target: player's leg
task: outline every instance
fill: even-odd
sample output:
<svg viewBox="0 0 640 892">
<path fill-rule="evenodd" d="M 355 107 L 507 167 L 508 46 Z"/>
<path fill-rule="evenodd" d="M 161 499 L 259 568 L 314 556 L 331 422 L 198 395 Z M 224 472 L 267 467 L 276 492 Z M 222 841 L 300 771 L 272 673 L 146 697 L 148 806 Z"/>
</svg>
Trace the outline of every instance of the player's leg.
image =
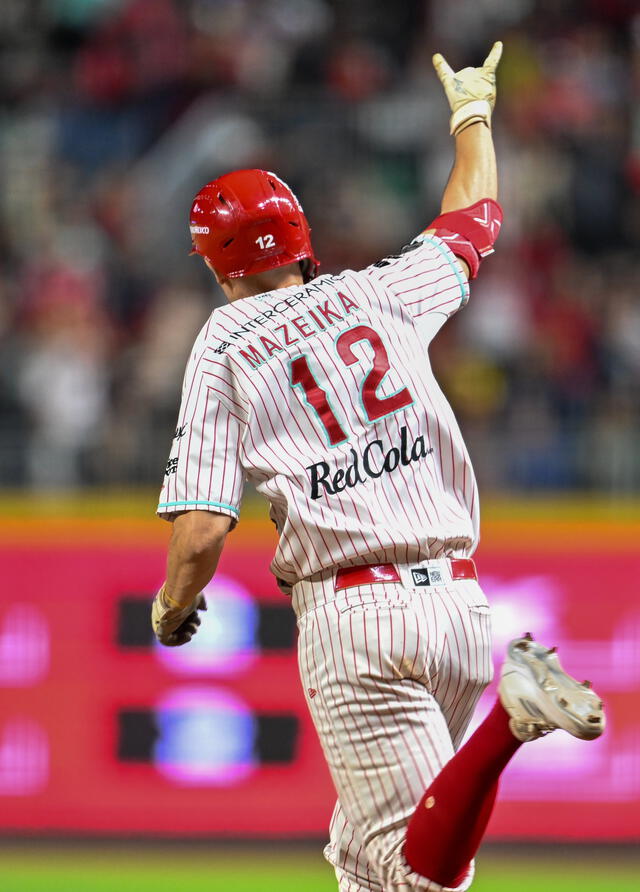
<svg viewBox="0 0 640 892">
<path fill-rule="evenodd" d="M 431 676 L 431 690 L 441 709 L 451 735 L 454 751 L 458 750 L 481 695 L 493 676 L 490 608 L 485 595 L 475 580 L 465 580 L 421 589 L 421 605 L 427 621 L 436 604 L 435 615 L 431 621 L 437 623 L 442 643 L 442 651 L 437 669 Z M 468 854 L 456 846 L 456 853 L 464 852 L 456 860 L 457 871 L 447 872 L 447 882 L 441 883 L 442 872 L 435 869 L 441 865 L 434 854 L 432 861 L 426 861 L 424 839 L 421 829 L 421 813 L 412 817 L 412 832 L 409 839 L 408 861 L 424 875 L 446 887 L 459 887 L 468 875 L 477 846 Z M 492 810 L 497 790 L 497 785 L 481 798 L 476 809 L 465 806 L 463 817 L 471 827 L 484 821 L 484 828 Z M 430 797 L 425 792 L 420 801 L 421 805 L 430 804 Z M 449 852 L 439 852 L 447 865 L 450 859 Z M 429 795 L 441 772 L 427 788 Z M 441 844 L 435 841 L 428 849 L 440 849 Z M 429 863 L 429 870 L 425 870 L 425 863 Z M 416 858 L 416 848 L 420 856 Z"/>
<path fill-rule="evenodd" d="M 526 637 L 511 643 L 502 672 L 498 699 L 489 714 L 467 742 L 446 765 L 425 792 L 409 824 L 404 851 L 408 861 L 415 870 L 446 886 L 455 886 L 464 877 L 468 864 L 477 852 L 493 809 L 501 773 L 522 743 L 559 728 L 585 740 L 597 738 L 605 728 L 602 703 L 594 692 L 565 673 L 559 663 L 554 649 L 548 650 Z"/>
<path fill-rule="evenodd" d="M 378 882 L 375 869 L 369 862 L 363 840 L 357 828 L 351 825 L 338 800 L 330 823 L 329 842 L 324 850 L 325 859 L 333 866 L 338 884 L 339 892 L 384 892 L 382 885 Z"/>
<path fill-rule="evenodd" d="M 459 747 L 480 697 L 492 677 L 490 610 L 485 595 L 474 581 L 469 580 L 457 585 L 450 583 L 448 587 L 430 587 L 415 597 L 421 610 L 422 628 L 440 628 L 441 636 L 429 635 L 428 651 L 431 656 L 428 667 L 428 683 L 443 714 L 456 751 Z M 359 883 L 365 884 L 362 888 L 374 888 L 372 869 L 368 862 L 364 842 L 357 828 L 352 826 L 338 802 L 331 821 L 329 845 L 325 848 L 325 855 L 335 869 L 340 888 L 356 888 Z"/>
<path fill-rule="evenodd" d="M 500 775 L 521 744 L 510 731 L 508 717 L 498 701 L 487 717 L 468 741 L 445 766 L 425 791 L 409 823 L 404 850 L 408 862 L 416 871 L 435 880 L 443 886 L 456 887 L 461 883 L 481 843 L 496 800 Z"/>
<path fill-rule="evenodd" d="M 315 634 L 307 635 L 301 656 L 315 693 L 324 687 L 327 697 L 309 704 L 351 826 L 363 828 L 362 838 L 369 861 L 386 889 L 435 889 L 446 887 L 466 888 L 470 882 L 467 863 L 476 850 L 493 807 L 499 775 L 521 742 L 545 730 L 559 727 L 589 739 L 601 733 L 603 722 L 601 706 L 594 695 L 563 672 L 554 655 L 524 639 L 513 644 L 503 671 L 500 701 L 455 758 L 444 716 L 425 686 L 434 685 L 441 700 L 457 712 L 461 727 L 466 721 L 461 704 L 473 704 L 478 692 L 472 678 L 480 669 L 469 660 L 482 638 L 477 625 L 483 614 L 482 605 L 472 603 L 476 595 L 466 586 L 451 598 L 435 591 L 422 601 L 423 616 L 418 619 L 407 604 L 385 606 L 370 592 L 368 605 L 360 590 L 355 593 L 360 605 L 331 604 L 314 613 Z M 405 849 L 410 864 L 419 872 L 412 874 L 402 855 L 406 804 L 426 775 L 434 776 L 412 817 Z M 431 746 L 430 756 L 416 770 L 416 760 L 399 755 L 416 753 L 416 739 Z M 441 772 L 436 765 L 438 753 L 447 764 Z"/>
<path fill-rule="evenodd" d="M 459 749 L 480 697 L 493 677 L 491 611 L 485 594 L 475 580 L 465 580 L 426 588 L 421 603 L 428 617 L 430 602 L 437 604 L 436 617 L 441 626 L 442 653 L 438 667 L 431 677 L 431 690 L 441 709 L 449 730 L 455 752 Z"/>
<path fill-rule="evenodd" d="M 428 610 L 415 610 L 414 593 L 399 586 L 386 586 L 383 593 L 362 587 L 305 615 L 300 625 L 300 667 L 309 705 L 342 806 L 351 827 L 358 829 L 366 855 L 357 879 L 362 889 L 368 874 L 371 889 L 383 888 L 388 892 L 413 889 L 437 891 L 442 887 L 413 872 L 402 854 L 407 823 L 424 790 L 454 753 L 447 725 L 436 700 L 429 691 L 430 675 L 442 668 L 447 659 L 442 639 L 446 625 L 437 602 L 428 601 Z M 464 631 L 471 639 L 473 632 L 467 618 Z M 460 889 L 467 888 L 472 879 L 469 875 Z M 334 861 L 340 871 L 345 868 Z"/>
</svg>

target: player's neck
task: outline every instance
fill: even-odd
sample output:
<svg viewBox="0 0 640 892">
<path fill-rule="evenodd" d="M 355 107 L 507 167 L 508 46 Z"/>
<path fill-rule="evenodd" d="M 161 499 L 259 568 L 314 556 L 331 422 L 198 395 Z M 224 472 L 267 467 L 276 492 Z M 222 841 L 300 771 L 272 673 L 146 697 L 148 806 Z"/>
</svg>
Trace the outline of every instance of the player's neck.
<svg viewBox="0 0 640 892">
<path fill-rule="evenodd" d="M 207 264 L 214 274 L 227 299 L 231 303 L 243 298 L 249 297 L 271 291 L 297 286 L 305 284 L 299 262 L 295 262 L 282 267 L 277 268 L 252 275 L 235 278 L 228 278 L 218 274 L 208 261 Z"/>
<path fill-rule="evenodd" d="M 228 280 L 233 285 L 225 287 L 226 283 L 222 286 L 229 302 L 234 302 L 240 299 L 253 296 L 267 292 L 302 285 L 303 281 L 302 275 L 298 274 L 291 274 L 281 277 L 275 282 L 266 280 L 258 281 L 262 277 L 256 276 L 233 280 Z M 249 281 L 249 279 L 254 279 L 257 281 Z"/>
</svg>

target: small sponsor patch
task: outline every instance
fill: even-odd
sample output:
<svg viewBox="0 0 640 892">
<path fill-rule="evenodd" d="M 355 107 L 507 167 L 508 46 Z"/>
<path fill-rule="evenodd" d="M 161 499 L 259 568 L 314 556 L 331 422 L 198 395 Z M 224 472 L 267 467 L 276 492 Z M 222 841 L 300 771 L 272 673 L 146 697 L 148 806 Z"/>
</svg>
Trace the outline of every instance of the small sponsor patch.
<svg viewBox="0 0 640 892">
<path fill-rule="evenodd" d="M 177 457 L 168 460 L 165 470 L 165 476 L 169 476 L 177 473 L 179 460 Z"/>
<path fill-rule="evenodd" d="M 419 586 L 444 585 L 444 580 L 441 571 L 438 569 L 433 569 L 422 568 L 418 569 L 411 569 L 414 585 Z"/>
</svg>

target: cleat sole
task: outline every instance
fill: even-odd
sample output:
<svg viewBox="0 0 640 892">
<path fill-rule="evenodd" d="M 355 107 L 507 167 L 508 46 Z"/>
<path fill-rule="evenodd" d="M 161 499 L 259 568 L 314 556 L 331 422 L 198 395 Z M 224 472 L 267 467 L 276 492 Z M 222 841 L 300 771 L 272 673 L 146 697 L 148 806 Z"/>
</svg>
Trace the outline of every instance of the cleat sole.
<svg viewBox="0 0 640 892">
<path fill-rule="evenodd" d="M 510 717 L 510 725 L 515 736 L 522 740 L 531 740 L 557 729 L 562 729 L 580 739 L 589 740 L 599 737 L 605 729 L 605 718 L 602 701 L 591 688 L 591 682 L 580 683 L 564 671 L 558 659 L 555 648 L 548 649 L 527 638 L 513 640 L 509 645 L 507 658 L 503 667 L 499 690 L 501 700 Z"/>
</svg>

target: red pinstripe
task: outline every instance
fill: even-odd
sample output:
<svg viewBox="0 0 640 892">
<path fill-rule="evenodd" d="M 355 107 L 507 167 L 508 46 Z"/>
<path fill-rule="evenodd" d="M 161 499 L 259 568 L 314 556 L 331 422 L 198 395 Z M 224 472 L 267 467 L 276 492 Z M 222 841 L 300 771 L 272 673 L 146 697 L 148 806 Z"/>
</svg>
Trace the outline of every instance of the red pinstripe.
<svg viewBox="0 0 640 892">
<path fill-rule="evenodd" d="M 430 280 L 429 283 L 430 287 L 446 281 L 451 282 L 452 277 L 450 268 L 447 274 L 434 280 Z M 406 305 L 410 307 L 422 302 L 424 302 L 424 298 L 420 297 L 410 301 L 405 301 Z M 456 279 L 456 281 L 443 290 L 439 290 L 439 294 L 445 293 L 445 291 L 455 288 L 459 291 L 459 286 Z M 405 290 L 401 293 L 405 295 L 414 291 L 419 290 L 420 286 Z M 435 305 L 430 309 L 438 309 L 439 305 Z"/>
<path fill-rule="evenodd" d="M 338 677 L 337 684 L 341 695 L 347 707 L 347 711 L 354 724 L 354 729 L 357 735 L 358 726 L 354 712 L 357 708 L 354 696 L 345 697 L 345 685 Z M 365 776 L 370 796 L 374 802 L 378 820 L 382 821 L 384 816 L 376 801 L 372 778 Z M 331 667 L 334 672 L 338 668 L 333 643 L 333 636 L 329 633 L 328 638 L 331 655 Z M 342 641 L 342 637 L 338 626 L 337 631 L 344 674 L 347 675 L 345 653 Z M 351 788 L 351 799 L 356 809 L 360 807 L 359 797 L 350 780 L 346 780 Z M 339 719 L 346 733 L 350 730 L 343 717 L 334 710 L 334 714 L 332 718 L 332 725 Z M 357 750 L 361 752 L 365 751 L 369 756 L 369 746 L 359 734 Z M 319 609 L 324 618 L 328 630 L 329 622 L 326 603 Z M 324 660 L 326 666 L 326 652 L 324 646 L 322 636 L 319 636 Z M 334 757 L 341 758 L 340 753 L 333 753 Z M 363 764 L 358 758 L 358 763 L 361 769 Z M 321 743 L 326 743 L 321 735 Z M 325 739 L 331 735 L 325 733 Z"/>
<path fill-rule="evenodd" d="M 393 260 L 388 268 L 382 268 L 390 271 L 380 273 L 377 277 L 385 286 L 390 288 L 395 285 L 412 278 L 411 276 L 400 279 L 395 278 L 396 273 L 395 268 L 402 265 L 403 271 L 410 271 L 417 268 L 423 268 L 422 263 L 418 261 L 407 263 L 402 263 L 403 257 Z M 447 266 L 447 261 L 443 261 L 436 266 L 432 268 L 432 272 L 436 272 L 441 269 Z"/>
<path fill-rule="evenodd" d="M 198 408 L 198 404 L 200 399 L 200 395 L 202 391 L 202 381 L 199 380 L 196 398 L 192 413 L 189 419 L 188 425 L 189 429 L 188 439 L 187 454 L 191 454 L 191 445 L 193 433 L 193 424 Z M 184 500 L 188 499 L 187 493 L 189 492 L 188 481 L 189 463 L 185 463 L 184 468 L 184 489 L 185 493 Z M 201 444 L 196 444 L 197 448 L 201 446 Z M 176 473 L 176 479 L 178 476 Z"/>
<path fill-rule="evenodd" d="M 280 455 L 280 460 L 292 476 L 295 476 L 295 470 L 294 466 L 296 462 L 295 457 L 291 455 L 288 450 L 283 450 L 292 463 L 290 464 L 282 460 L 282 455 Z M 265 444 L 269 442 L 265 437 L 260 421 L 256 418 L 256 422 L 258 429 L 258 433 L 260 438 L 260 442 Z M 308 539 L 315 551 L 315 546 L 313 546 L 313 537 L 310 535 L 306 525 L 303 521 L 300 521 L 306 533 Z M 316 530 L 317 535 L 321 538 L 326 549 L 329 551 L 328 547 L 320 530 Z M 264 407 L 264 395 L 258 391 L 258 398 Z M 276 408 L 281 421 L 284 421 L 283 417 L 276 403 Z M 267 419 L 271 425 L 271 423 L 267 414 Z"/>
<path fill-rule="evenodd" d="M 199 493 L 200 485 L 199 485 L 202 460 L 202 453 L 204 446 L 204 439 L 201 439 L 198 457 L 198 465 L 195 488 L 196 498 L 199 498 Z M 218 431 L 216 422 L 217 422 L 219 411 L 219 406 L 218 406 L 215 413 L 213 426 L 214 430 L 213 437 L 213 443 L 212 448 L 215 455 L 216 452 L 216 442 Z M 209 399 L 209 391 L 206 392 L 205 403 L 202 419 L 202 426 L 204 426 L 207 414 Z M 225 444 L 225 455 L 226 453 L 226 442 Z M 185 489 L 186 487 L 186 477 L 185 479 Z"/>
</svg>

